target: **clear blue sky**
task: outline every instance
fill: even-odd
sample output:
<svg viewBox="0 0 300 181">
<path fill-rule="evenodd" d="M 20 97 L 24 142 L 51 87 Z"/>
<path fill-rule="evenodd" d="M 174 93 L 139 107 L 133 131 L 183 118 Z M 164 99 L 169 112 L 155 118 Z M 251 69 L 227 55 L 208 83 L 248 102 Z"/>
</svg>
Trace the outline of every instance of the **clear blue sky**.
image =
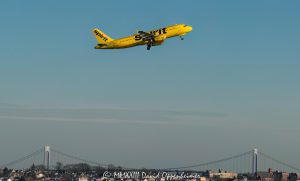
<svg viewBox="0 0 300 181">
<path fill-rule="evenodd" d="M 299 117 L 300 103 L 300 50 L 300 20 L 299 1 L 183 1 L 116 1 L 25 1 L 11 1 L 1 1 L 0 8 L 0 91 L 0 140 L 1 144 L 0 162 L 5 162 L 47 144 L 65 152 L 79 154 L 90 159 L 135 167 L 178 166 L 207 161 L 245 151 L 257 147 L 263 151 L 299 167 L 299 148 L 300 126 Z M 133 34 L 137 30 L 148 30 L 178 23 L 183 23 L 193 26 L 193 31 L 186 36 L 184 42 L 177 38 L 169 39 L 161 47 L 154 47 L 148 52 L 144 46 L 120 50 L 93 50 L 96 42 L 90 30 L 97 26 L 114 39 Z M 18 149 L 21 143 L 24 148 Z"/>
</svg>

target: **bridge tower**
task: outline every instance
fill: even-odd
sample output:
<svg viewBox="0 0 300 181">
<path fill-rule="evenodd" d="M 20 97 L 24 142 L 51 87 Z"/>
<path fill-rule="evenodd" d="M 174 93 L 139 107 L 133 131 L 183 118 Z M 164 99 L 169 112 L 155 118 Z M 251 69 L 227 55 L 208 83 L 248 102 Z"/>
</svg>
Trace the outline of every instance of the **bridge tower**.
<svg viewBox="0 0 300 181">
<path fill-rule="evenodd" d="M 44 149 L 44 165 L 47 171 L 48 169 L 49 171 L 50 165 L 50 146 L 45 146 Z"/>
<path fill-rule="evenodd" d="M 253 151 L 252 166 L 252 173 L 256 176 L 257 176 L 258 168 L 258 150 L 256 147 Z"/>
</svg>

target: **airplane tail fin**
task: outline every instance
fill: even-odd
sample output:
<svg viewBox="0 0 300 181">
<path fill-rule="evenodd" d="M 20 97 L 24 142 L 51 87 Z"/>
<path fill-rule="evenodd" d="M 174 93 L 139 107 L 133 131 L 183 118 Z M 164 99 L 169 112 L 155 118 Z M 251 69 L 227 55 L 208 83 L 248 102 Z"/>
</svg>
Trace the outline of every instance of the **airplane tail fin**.
<svg viewBox="0 0 300 181">
<path fill-rule="evenodd" d="M 93 33 L 99 44 L 107 44 L 112 41 L 114 40 L 100 30 L 96 28 L 94 30 L 93 28 Z"/>
</svg>

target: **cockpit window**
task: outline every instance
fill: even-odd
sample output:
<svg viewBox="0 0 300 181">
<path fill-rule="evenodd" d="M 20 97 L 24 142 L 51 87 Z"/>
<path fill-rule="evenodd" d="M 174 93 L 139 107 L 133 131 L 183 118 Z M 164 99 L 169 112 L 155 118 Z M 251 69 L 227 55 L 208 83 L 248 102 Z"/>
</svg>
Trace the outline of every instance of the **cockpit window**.
<svg viewBox="0 0 300 181">
<path fill-rule="evenodd" d="M 184 25 L 184 27 L 187 27 L 187 25 Z"/>
</svg>

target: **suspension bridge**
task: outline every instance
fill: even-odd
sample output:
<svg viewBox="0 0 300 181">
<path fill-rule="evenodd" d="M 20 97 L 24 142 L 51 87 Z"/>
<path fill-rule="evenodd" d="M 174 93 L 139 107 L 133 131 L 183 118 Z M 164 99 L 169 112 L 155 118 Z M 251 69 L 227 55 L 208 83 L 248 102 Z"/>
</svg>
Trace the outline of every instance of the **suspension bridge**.
<svg viewBox="0 0 300 181">
<path fill-rule="evenodd" d="M 300 173 L 300 169 L 285 162 L 277 159 L 267 154 L 262 152 L 257 149 L 254 149 L 249 151 L 229 157 L 208 162 L 184 166 L 165 168 L 155 168 L 151 170 L 170 171 L 197 171 L 199 172 L 209 170 L 220 170 L 218 169 L 239 173 L 250 173 L 255 174 L 259 172 L 266 171 L 270 168 L 273 170 Z M 57 163 L 61 163 L 63 165 L 69 165 L 83 163 L 96 167 L 100 167 L 108 169 L 110 165 L 96 162 L 96 161 L 87 160 L 79 157 L 62 152 L 52 148 L 50 146 L 46 146 L 36 150 L 31 153 L 20 158 L 5 164 L 1 164 L 0 168 L 28 168 L 32 165 L 42 165 L 46 170 L 56 169 Z M 138 169 L 122 167 L 123 170 L 138 170 Z"/>
</svg>

